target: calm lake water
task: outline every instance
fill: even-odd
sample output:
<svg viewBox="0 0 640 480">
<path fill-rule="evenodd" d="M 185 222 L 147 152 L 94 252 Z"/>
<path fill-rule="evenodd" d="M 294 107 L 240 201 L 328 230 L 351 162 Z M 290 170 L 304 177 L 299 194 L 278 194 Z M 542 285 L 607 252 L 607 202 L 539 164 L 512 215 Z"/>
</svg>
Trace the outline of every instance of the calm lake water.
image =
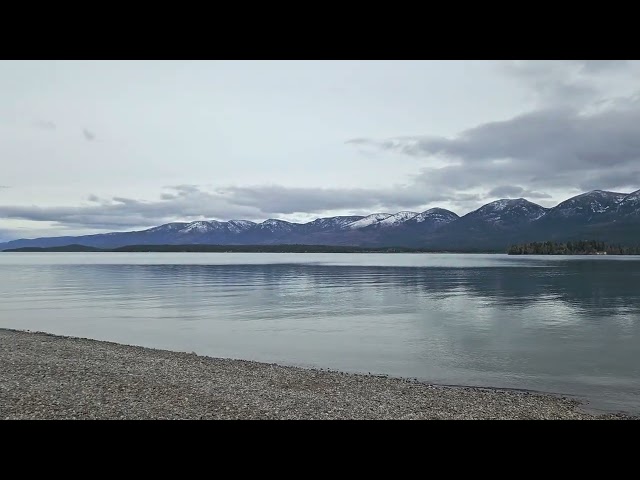
<svg viewBox="0 0 640 480">
<path fill-rule="evenodd" d="M 419 378 L 435 383 L 519 388 L 566 394 L 589 400 L 592 408 L 640 413 L 640 257 L 517 257 L 502 255 L 390 254 L 149 253 L 0 253 L 0 327 L 35 330 L 217 356 Z"/>
</svg>

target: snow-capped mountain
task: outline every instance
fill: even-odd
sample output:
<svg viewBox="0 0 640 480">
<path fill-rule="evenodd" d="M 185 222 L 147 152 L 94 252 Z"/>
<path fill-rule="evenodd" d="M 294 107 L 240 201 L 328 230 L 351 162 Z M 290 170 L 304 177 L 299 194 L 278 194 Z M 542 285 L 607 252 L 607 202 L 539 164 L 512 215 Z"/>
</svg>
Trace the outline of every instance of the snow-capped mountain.
<svg viewBox="0 0 640 480">
<path fill-rule="evenodd" d="M 504 225 L 512 223 L 520 223 L 534 221 L 546 214 L 548 209 L 522 198 L 517 199 L 503 199 L 495 201 L 485 205 L 461 218 L 468 219 L 472 219 L 475 221 L 480 220 L 497 224 Z"/>
<path fill-rule="evenodd" d="M 495 249 L 499 251 L 514 243 L 532 241 L 588 239 L 637 245 L 640 241 L 640 190 L 627 194 L 596 190 L 570 198 L 550 210 L 524 199 L 502 199 L 491 202 L 461 217 L 450 211 L 440 208 L 432 208 L 420 213 L 405 211 L 394 213 L 377 213 L 366 216 L 341 216 L 321 218 L 302 224 L 276 219 L 269 219 L 259 223 L 246 220 L 201 220 L 190 222 L 173 222 L 139 231 L 121 232 L 71 237 L 72 236 L 16 240 L 0 244 L 0 250 L 27 247 L 54 247 L 74 244 L 100 248 L 115 248 L 129 245 L 192 244 L 241 245 L 279 244 L 334 245 L 419 247 L 449 250 Z"/>
<path fill-rule="evenodd" d="M 491 202 L 451 222 L 444 225 L 434 232 L 431 239 L 432 243 L 440 248 L 467 249 L 486 249 L 512 244 L 517 237 L 519 232 L 536 220 L 544 216 L 548 209 L 524 199 L 502 199 Z"/>
<path fill-rule="evenodd" d="M 636 244 L 640 243 L 640 238 L 637 234 L 638 228 L 637 222 L 640 218 L 633 214 L 638 210 L 634 205 L 634 194 L 628 194 L 598 190 L 595 190 L 575 196 L 564 201 L 549 210 L 547 214 L 531 224 L 528 229 L 524 230 L 522 237 L 534 241 L 552 240 L 556 241 L 567 240 L 593 239 L 606 241 L 610 243 L 627 243 Z"/>
<path fill-rule="evenodd" d="M 446 224 L 458 219 L 460 217 L 456 214 L 448 210 L 440 208 L 433 208 L 423 212 L 408 220 L 408 222 L 413 222 L 417 223 L 430 222 L 434 224 Z"/>
<path fill-rule="evenodd" d="M 628 195 L 621 193 L 597 190 L 578 195 L 567 200 L 550 209 L 549 214 L 549 218 L 564 217 L 580 217 L 589 220 L 593 220 L 616 211 L 618 206 Z"/>
</svg>

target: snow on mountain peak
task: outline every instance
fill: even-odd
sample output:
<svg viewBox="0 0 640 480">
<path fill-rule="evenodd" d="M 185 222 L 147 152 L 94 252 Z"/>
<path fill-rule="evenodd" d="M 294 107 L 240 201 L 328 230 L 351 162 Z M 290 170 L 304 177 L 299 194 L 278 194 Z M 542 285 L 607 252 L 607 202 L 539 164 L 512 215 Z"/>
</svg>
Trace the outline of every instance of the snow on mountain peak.
<svg viewBox="0 0 640 480">
<path fill-rule="evenodd" d="M 337 228 L 341 229 L 356 221 L 360 220 L 364 218 L 363 216 L 338 216 L 332 217 L 319 218 L 312 221 L 306 223 L 305 225 L 313 227 L 319 227 L 322 229 L 333 228 Z"/>
<path fill-rule="evenodd" d="M 448 210 L 435 207 L 420 213 L 411 219 L 417 223 L 421 223 L 429 220 L 435 223 L 448 223 L 460 217 L 454 213 Z"/>
<path fill-rule="evenodd" d="M 246 220 L 230 220 L 226 223 L 228 223 L 240 226 L 247 227 L 255 225 L 255 222 L 250 221 Z"/>
<path fill-rule="evenodd" d="M 402 211 L 395 214 L 393 214 L 382 220 L 377 223 L 377 225 L 385 227 L 393 227 L 405 222 L 410 219 L 418 215 L 418 212 Z"/>
<path fill-rule="evenodd" d="M 286 224 L 290 223 L 283 220 L 275 219 L 268 219 L 262 222 L 263 225 L 273 225 Z"/>
<path fill-rule="evenodd" d="M 628 194 L 608 191 L 596 189 L 585 193 L 581 195 L 577 195 L 580 197 L 581 196 L 593 196 L 612 197 L 616 197 L 622 195 L 626 195 Z"/>
<path fill-rule="evenodd" d="M 635 204 L 640 202 L 640 190 L 631 193 L 624 197 L 624 199 L 619 203 L 629 203 L 631 202 Z"/>
<path fill-rule="evenodd" d="M 479 210 L 488 211 L 501 211 L 514 206 L 519 205 L 524 203 L 522 202 L 528 202 L 522 198 L 517 199 L 500 199 L 489 203 L 480 208 Z"/>
<path fill-rule="evenodd" d="M 176 231 L 181 229 L 185 227 L 189 223 L 181 222 L 174 222 L 166 224 L 150 228 L 144 231 L 149 233 L 164 232 Z"/>
<path fill-rule="evenodd" d="M 179 231 L 182 233 L 205 233 L 219 229 L 225 223 L 217 221 L 213 220 L 214 221 L 195 221 L 188 224 L 182 229 Z"/>
<path fill-rule="evenodd" d="M 244 220 L 231 220 L 227 222 L 229 230 L 234 233 L 239 233 L 248 229 L 256 225 L 255 222 Z"/>
<path fill-rule="evenodd" d="M 524 219 L 532 221 L 542 217 L 548 210 L 539 205 L 522 198 L 516 199 L 501 199 L 487 204 L 468 215 L 480 216 L 485 217 L 487 220 L 500 223 L 505 220 L 504 215 L 511 216 L 515 215 Z"/>
<path fill-rule="evenodd" d="M 612 192 L 600 190 L 595 190 L 576 196 L 566 201 L 569 202 L 573 200 L 591 198 L 596 200 L 593 201 L 598 201 L 598 199 L 602 199 L 611 202 L 618 203 L 624 199 L 628 194 L 626 193 Z"/>
<path fill-rule="evenodd" d="M 625 196 L 623 200 L 617 204 L 617 211 L 625 215 L 631 214 L 633 215 L 640 216 L 640 189 Z"/>
<path fill-rule="evenodd" d="M 286 221 L 275 219 L 268 219 L 263 222 L 259 224 L 260 228 L 265 229 L 272 231 L 290 231 L 294 225 L 291 223 Z"/>
<path fill-rule="evenodd" d="M 585 214 L 589 215 L 606 213 L 617 209 L 619 205 L 628 195 L 623 193 L 603 191 L 604 190 L 595 190 L 573 197 L 557 205 L 553 210 L 555 215 L 568 216 L 578 214 Z"/>
<path fill-rule="evenodd" d="M 355 229 L 360 229 L 379 222 L 391 216 L 391 214 L 385 213 L 378 213 L 370 215 L 363 218 L 352 223 L 348 224 L 348 228 Z"/>
</svg>

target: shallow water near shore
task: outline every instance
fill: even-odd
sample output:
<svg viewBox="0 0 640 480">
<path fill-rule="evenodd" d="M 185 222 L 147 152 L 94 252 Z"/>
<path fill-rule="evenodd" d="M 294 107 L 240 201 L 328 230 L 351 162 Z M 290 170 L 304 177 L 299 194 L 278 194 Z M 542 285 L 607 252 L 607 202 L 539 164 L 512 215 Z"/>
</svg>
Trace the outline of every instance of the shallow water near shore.
<svg viewBox="0 0 640 480">
<path fill-rule="evenodd" d="M 640 257 L 524 257 L 472 254 L 339 254 L 163 253 L 0 253 L 0 327 L 41 331 L 223 357 L 416 378 L 435 383 L 525 389 L 566 394 L 590 401 L 589 408 L 640 413 Z"/>
</svg>

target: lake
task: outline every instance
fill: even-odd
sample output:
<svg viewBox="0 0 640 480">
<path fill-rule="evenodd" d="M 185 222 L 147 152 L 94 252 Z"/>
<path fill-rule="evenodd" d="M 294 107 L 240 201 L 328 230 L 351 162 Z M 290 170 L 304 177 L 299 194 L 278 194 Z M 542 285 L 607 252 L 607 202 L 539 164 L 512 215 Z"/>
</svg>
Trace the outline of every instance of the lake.
<svg viewBox="0 0 640 480">
<path fill-rule="evenodd" d="M 248 253 L 0 253 L 0 327 L 35 330 L 207 355 L 416 378 L 434 383 L 518 388 L 572 395 L 590 402 L 589 408 L 640 413 L 640 256 L 520 256 L 469 254 L 320 254 Z"/>
</svg>

